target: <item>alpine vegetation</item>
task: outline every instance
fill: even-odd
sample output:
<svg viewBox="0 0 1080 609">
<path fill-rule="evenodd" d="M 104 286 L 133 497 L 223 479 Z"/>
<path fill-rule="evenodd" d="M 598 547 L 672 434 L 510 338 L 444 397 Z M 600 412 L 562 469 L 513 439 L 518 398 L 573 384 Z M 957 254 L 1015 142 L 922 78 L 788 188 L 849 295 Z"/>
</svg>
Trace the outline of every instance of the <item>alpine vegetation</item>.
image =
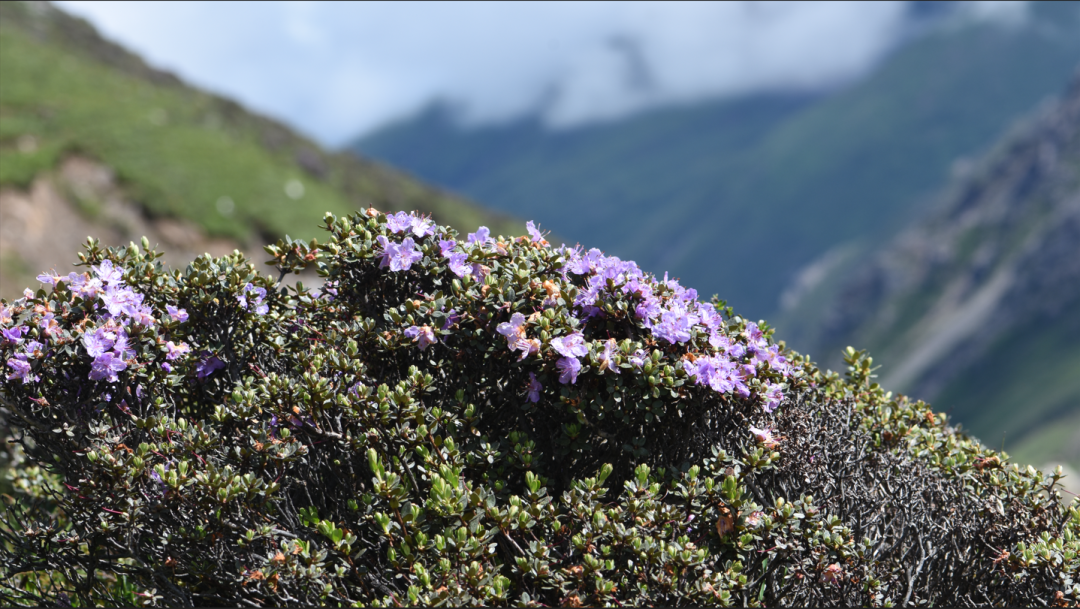
<svg viewBox="0 0 1080 609">
<path fill-rule="evenodd" d="M 184 270 L 165 271 L 149 243 L 105 250 L 92 238 L 80 258 L 85 273 L 39 275 L 43 288 L 0 306 L 0 393 L 13 491 L 0 517 L 0 602 L 6 605 L 274 606 L 300 603 L 341 606 L 464 605 L 729 605 L 1074 604 L 1080 602 L 1080 502 L 1061 502 L 1059 479 L 1018 466 L 960 433 L 925 404 L 886 392 L 873 381 L 872 359 L 849 347 L 846 378 L 824 370 L 773 340 L 769 325 L 742 319 L 715 297 L 707 303 L 692 289 L 594 249 L 552 247 L 531 222 L 525 237 L 493 237 L 484 226 L 464 238 L 421 215 L 369 211 L 349 217 L 325 216 L 326 243 L 283 240 L 267 249 L 278 276 L 262 275 L 238 252 L 223 258 L 200 257 Z M 281 284 L 283 277 L 313 265 L 325 281 L 319 289 Z"/>
</svg>

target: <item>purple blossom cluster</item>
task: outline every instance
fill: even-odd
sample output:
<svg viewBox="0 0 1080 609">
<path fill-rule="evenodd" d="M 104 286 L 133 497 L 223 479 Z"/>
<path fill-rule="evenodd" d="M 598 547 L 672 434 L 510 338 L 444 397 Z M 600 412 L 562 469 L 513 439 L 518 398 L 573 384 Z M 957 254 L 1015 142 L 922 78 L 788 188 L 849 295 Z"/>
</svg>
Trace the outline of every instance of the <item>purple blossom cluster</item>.
<svg viewBox="0 0 1080 609">
<path fill-rule="evenodd" d="M 392 271 L 400 271 L 409 270 L 413 264 L 420 261 L 423 257 L 423 252 L 416 248 L 416 243 L 412 237 L 406 237 L 399 243 L 392 242 L 387 237 L 380 235 L 377 240 L 381 247 L 380 268 L 388 268 Z M 414 213 L 399 212 L 385 216 L 387 228 L 391 233 L 412 233 L 418 240 L 435 233 L 435 224 L 429 217 L 418 216 Z"/>
<path fill-rule="evenodd" d="M 239 295 L 236 296 L 241 308 L 248 310 L 252 305 L 256 314 L 261 315 L 268 314 L 269 306 L 263 302 L 267 294 L 265 288 L 255 286 L 249 282 L 244 287 Z"/>
<path fill-rule="evenodd" d="M 144 297 L 124 282 L 124 269 L 105 259 L 99 265 L 91 267 L 91 272 L 81 274 L 72 272 L 64 277 L 53 272 L 37 276 L 38 281 L 55 288 L 63 283 L 72 295 L 92 303 L 91 324 L 80 324 L 72 337 L 67 339 L 50 302 L 34 305 L 34 322 L 40 330 L 39 336 L 48 341 L 77 341 L 92 359 L 89 379 L 117 383 L 119 374 L 135 362 L 136 353 L 132 336 L 133 330 L 152 327 L 157 323 L 152 310 L 144 301 Z M 11 371 L 7 380 L 21 380 L 24 384 L 41 379 L 32 372 L 31 360 L 45 356 L 46 345 L 32 340 L 22 344 L 29 330 L 26 326 L 13 325 L 15 308 L 4 305 L 0 307 L 0 329 L 5 347 L 14 347 L 12 357 L 5 362 Z M 164 370 L 171 371 L 169 363 L 186 354 L 190 349 L 186 344 L 169 341 Z M 186 310 L 168 304 L 167 313 L 176 322 L 183 323 L 189 318 Z M 27 289 L 23 301 L 33 299 L 33 293 Z"/>
<path fill-rule="evenodd" d="M 387 229 L 393 233 L 412 232 L 418 239 L 426 236 L 435 234 L 435 223 L 428 217 L 418 216 L 414 213 L 398 212 L 397 214 L 387 214 Z"/>
<path fill-rule="evenodd" d="M 109 260 L 103 260 L 100 265 L 92 267 L 93 275 L 85 273 L 79 274 L 72 272 L 65 277 L 52 273 L 44 273 L 36 277 L 41 283 L 54 286 L 61 282 L 66 283 L 70 291 L 85 299 L 99 298 L 100 302 L 108 312 L 106 318 L 125 319 L 136 324 L 149 327 L 155 323 L 151 309 L 143 303 L 144 297 L 126 285 L 123 279 L 123 270 L 115 265 Z"/>
<path fill-rule="evenodd" d="M 783 399 L 783 385 L 770 379 L 790 376 L 792 368 L 775 344 L 770 343 L 755 323 L 747 322 L 739 336 L 729 335 L 729 328 L 715 307 L 698 299 L 698 293 L 665 276 L 663 281 L 643 272 L 636 263 L 605 255 L 598 249 L 569 248 L 564 246 L 554 251 L 563 257 L 562 280 L 569 283 L 572 275 L 584 277 L 584 285 L 579 287 L 570 305 L 572 314 L 582 320 L 605 316 L 603 306 L 615 298 L 629 299 L 632 318 L 657 339 L 672 344 L 689 344 L 704 347 L 705 353 L 686 356 L 678 370 L 693 382 L 722 394 L 750 395 L 758 377 L 762 382 L 758 391 L 767 412 L 772 412 Z M 597 372 L 619 374 L 623 355 L 614 339 L 590 344 L 579 330 L 550 340 L 550 348 L 559 355 L 555 363 L 561 384 L 574 384 L 584 366 L 583 359 L 593 353 L 590 363 Z M 463 242 L 452 239 L 439 240 L 440 255 L 447 261 L 448 267 L 456 276 L 482 279 L 487 269 L 478 262 L 470 262 L 470 254 L 489 250 L 506 254 L 506 243 L 492 238 L 489 228 L 481 226 Z M 545 345 L 537 338 L 527 336 L 528 322 L 534 319 L 516 311 L 508 322 L 499 323 L 495 330 L 506 339 L 509 350 L 520 353 L 521 360 L 540 352 Z M 406 270 L 423 257 L 410 236 L 397 245 L 381 235 L 377 239 L 382 247 L 380 266 L 395 271 Z M 402 212 L 387 216 L 387 227 L 392 234 L 410 232 L 420 238 L 435 233 L 426 219 Z M 404 333 L 423 349 L 437 341 L 429 326 L 411 326 Z M 563 293 L 557 282 L 545 280 L 543 308 L 557 307 Z M 527 225 L 529 243 L 547 246 L 544 236 L 530 220 Z M 625 358 L 635 369 L 642 370 L 648 355 L 641 349 Z M 540 383 L 532 375 L 529 386 L 529 400 L 539 399 Z M 762 371 L 770 371 L 768 378 L 762 378 Z"/>
<path fill-rule="evenodd" d="M 467 241 L 464 245 L 455 240 L 440 240 L 440 253 L 447 260 L 450 270 L 458 277 L 472 276 L 477 281 L 482 280 L 489 270 L 478 262 L 469 263 L 469 251 L 474 249 L 483 251 L 486 246 L 495 242 L 490 236 L 490 230 L 482 225 L 475 233 L 469 233 Z M 495 248 L 502 247 L 502 243 L 498 243 Z M 501 253 L 505 254 L 505 248 Z M 463 249 L 458 249 L 460 245 Z"/>
<path fill-rule="evenodd" d="M 747 323 L 741 340 L 734 341 L 727 335 L 725 322 L 712 305 L 699 301 L 696 290 L 685 288 L 665 275 L 664 280 L 659 281 L 643 272 L 636 263 L 605 255 L 600 250 L 563 247 L 560 252 L 566 258 L 562 273 L 586 276 L 584 288 L 579 291 L 572 305 L 586 318 L 603 314 L 600 306 L 607 298 L 619 295 L 633 299 L 635 319 L 658 339 L 672 344 L 688 342 L 699 336 L 705 338 L 711 353 L 683 361 L 683 371 L 697 383 L 720 393 L 734 393 L 744 396 L 750 396 L 749 381 L 763 369 L 770 369 L 785 377 L 791 376 L 792 367 L 780 353 L 778 345 L 770 344 L 757 325 L 752 322 Z M 782 399 L 782 386 L 767 382 L 763 396 L 765 411 L 772 412 Z M 639 352 L 628 358 L 635 367 L 644 366 L 644 353 Z M 606 357 L 600 356 L 610 370 L 615 370 Z"/>
<path fill-rule="evenodd" d="M 166 311 L 172 318 L 178 322 L 182 323 L 187 321 L 189 317 L 186 310 L 178 308 L 172 305 L 166 305 Z"/>
<path fill-rule="evenodd" d="M 588 355 L 589 349 L 581 333 L 576 331 L 566 336 L 552 339 L 549 346 L 562 356 L 555 364 L 560 374 L 559 381 L 564 384 L 568 383 L 575 384 L 582 365 L 578 358 Z"/>
<path fill-rule="evenodd" d="M 7 376 L 7 380 L 21 380 L 24 384 L 41 380 L 38 376 L 32 374 L 32 366 L 29 360 L 41 357 L 44 345 L 36 340 L 27 340 L 28 328 L 21 326 L 4 327 L 13 322 L 14 308 L 0 304 L 0 346 L 11 347 L 14 351 L 13 356 L 5 362 L 11 371 Z"/>
</svg>

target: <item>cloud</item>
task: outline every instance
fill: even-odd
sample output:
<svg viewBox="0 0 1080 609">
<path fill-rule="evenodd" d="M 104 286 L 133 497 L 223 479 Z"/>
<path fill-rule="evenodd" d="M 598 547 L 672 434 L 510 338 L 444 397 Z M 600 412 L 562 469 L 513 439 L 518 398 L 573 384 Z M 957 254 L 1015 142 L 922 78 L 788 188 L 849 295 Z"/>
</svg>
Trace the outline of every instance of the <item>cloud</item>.
<svg viewBox="0 0 1080 609">
<path fill-rule="evenodd" d="M 273 3 L 219 2 L 93 2 L 59 1 L 61 7 L 87 18 L 110 37 L 195 84 L 236 99 L 254 109 L 286 121 L 327 144 L 338 144 L 414 112 L 437 98 L 454 102 L 467 122 L 498 121 L 538 110 L 555 127 L 613 118 L 648 107 L 766 89 L 827 87 L 861 75 L 904 34 L 906 3 L 654 2 L 497 3 L 481 2 L 295 2 Z M 990 8 L 977 13 L 982 17 L 1008 12 Z"/>
</svg>

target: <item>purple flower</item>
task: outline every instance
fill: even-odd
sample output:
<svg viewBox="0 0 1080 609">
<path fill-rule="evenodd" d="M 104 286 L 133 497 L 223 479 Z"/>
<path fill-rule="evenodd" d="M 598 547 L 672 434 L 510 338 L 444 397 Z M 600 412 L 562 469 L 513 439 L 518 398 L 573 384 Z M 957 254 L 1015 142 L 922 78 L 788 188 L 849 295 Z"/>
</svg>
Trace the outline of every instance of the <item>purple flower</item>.
<svg viewBox="0 0 1080 609">
<path fill-rule="evenodd" d="M 418 345 L 421 351 L 424 351 L 429 345 L 438 342 L 430 326 L 425 325 L 423 326 L 412 326 L 404 331 L 405 336 L 413 339 Z"/>
<path fill-rule="evenodd" d="M 548 243 L 544 238 L 543 234 L 537 229 L 533 221 L 527 221 L 526 227 L 531 237 L 531 241 L 545 245 Z"/>
<path fill-rule="evenodd" d="M 14 344 L 22 343 L 22 335 L 25 329 L 23 326 L 15 326 L 11 328 L 0 329 L 0 332 L 5 340 Z"/>
<path fill-rule="evenodd" d="M 472 268 L 467 261 L 468 255 L 462 252 L 451 252 L 448 257 L 449 264 L 448 265 L 451 271 L 458 277 L 464 277 L 470 273 Z"/>
<path fill-rule="evenodd" d="M 117 381 L 117 372 L 123 371 L 127 367 L 127 363 L 113 352 L 105 352 L 95 358 L 89 377 L 92 380 L 100 380 L 104 379 L 111 383 Z"/>
<path fill-rule="evenodd" d="M 444 257 L 449 257 L 451 252 L 457 245 L 457 241 L 452 239 L 450 240 L 439 240 L 440 254 Z"/>
<path fill-rule="evenodd" d="M 482 247 L 491 240 L 490 235 L 490 230 L 485 226 L 480 226 L 475 233 L 469 233 L 467 241 L 471 244 L 479 243 Z"/>
<path fill-rule="evenodd" d="M 402 211 L 395 214 L 389 214 L 386 216 L 387 220 L 387 229 L 396 234 L 402 232 L 409 230 L 412 227 L 413 219 L 408 213 Z"/>
<path fill-rule="evenodd" d="M 523 336 L 525 330 L 523 326 L 526 321 L 525 317 L 522 313 L 518 312 L 513 314 L 510 321 L 501 323 L 497 326 L 496 330 L 510 341 Z"/>
<path fill-rule="evenodd" d="M 46 336 L 56 337 L 62 334 L 62 330 L 56 320 L 53 312 L 50 311 L 43 314 L 41 318 L 38 322 L 38 325 L 42 330 Z"/>
<path fill-rule="evenodd" d="M 112 348 L 116 355 L 122 359 L 128 359 L 135 356 L 134 350 L 129 347 L 129 337 L 123 329 L 121 329 L 116 332 L 116 337 Z"/>
<path fill-rule="evenodd" d="M 620 373 L 619 369 L 615 360 L 614 352 L 617 347 L 616 339 L 611 338 L 606 341 L 603 351 L 600 356 L 600 361 L 599 370 L 602 371 L 606 368 L 616 374 Z"/>
<path fill-rule="evenodd" d="M 565 357 L 558 360 L 556 365 L 560 373 L 559 381 L 563 384 L 569 383 L 574 384 L 578 374 L 582 366 L 578 359 L 571 357 Z"/>
<path fill-rule="evenodd" d="M 530 371 L 529 376 L 530 380 L 528 390 L 528 398 L 530 402 L 535 403 L 539 401 L 540 397 L 540 392 L 543 388 L 542 384 L 537 379 L 534 373 Z"/>
<path fill-rule="evenodd" d="M 9 380 L 21 380 L 25 384 L 39 379 L 30 375 L 31 370 L 31 366 L 26 360 L 25 354 L 19 354 L 12 358 L 7 360 L 7 365 L 14 371 L 6 377 Z"/>
<path fill-rule="evenodd" d="M 13 307 L 8 306 L 0 304 L 0 324 L 8 324 L 12 322 L 14 313 Z"/>
<path fill-rule="evenodd" d="M 188 314 L 185 309 L 181 309 L 170 305 L 166 305 L 166 309 L 168 314 L 175 320 L 181 323 L 186 322 L 189 318 Z"/>
<path fill-rule="evenodd" d="M 216 370 L 224 368 L 225 364 L 217 356 L 205 351 L 202 353 L 203 359 L 199 360 L 196 365 L 196 373 L 198 380 L 202 381 Z"/>
<path fill-rule="evenodd" d="M 380 263 L 380 267 L 389 267 L 391 271 L 397 271 L 408 270 L 414 262 L 420 261 L 423 257 L 423 253 L 415 249 L 415 244 L 411 237 L 405 238 L 399 245 L 388 241 L 385 237 L 380 235 L 378 238 L 379 243 L 383 246 L 383 255 Z"/>
<path fill-rule="evenodd" d="M 764 410 L 769 413 L 772 413 L 783 400 L 782 386 L 777 384 L 769 384 L 764 396 L 765 402 L 763 406 Z"/>
<path fill-rule="evenodd" d="M 168 373 L 172 371 L 172 367 L 168 362 L 164 362 L 160 365 L 164 371 Z"/>
<path fill-rule="evenodd" d="M 103 283 L 98 277 L 89 278 L 85 275 L 78 275 L 73 272 L 68 275 L 71 289 L 84 299 L 92 299 L 104 291 Z"/>
<path fill-rule="evenodd" d="M 536 353 L 539 349 L 539 341 L 525 338 L 525 328 L 524 326 L 526 319 L 524 315 L 520 313 L 514 313 L 510 321 L 499 324 L 496 329 L 501 334 L 507 339 L 508 347 L 513 351 L 518 350 L 522 351 L 521 359 L 525 359 L 529 354 Z"/>
<path fill-rule="evenodd" d="M 60 277 L 54 271 L 51 273 L 45 273 L 39 274 L 36 278 L 40 283 L 52 286 L 55 286 Z"/>
<path fill-rule="evenodd" d="M 446 318 L 443 325 L 440 329 L 445 330 L 451 327 L 460 321 L 461 317 L 456 311 L 455 309 L 451 309 L 446 315 Z"/>
<path fill-rule="evenodd" d="M 115 267 L 111 261 L 106 259 L 97 266 L 91 268 L 97 275 L 101 281 L 110 286 L 122 283 L 123 281 L 122 267 Z"/>
<path fill-rule="evenodd" d="M 117 335 L 106 327 L 100 327 L 92 332 L 87 332 L 83 334 L 82 339 L 83 344 L 87 351 L 88 355 L 95 358 L 112 349 Z"/>
<path fill-rule="evenodd" d="M 122 314 L 131 315 L 138 312 L 137 307 L 142 303 L 143 297 L 127 287 L 120 285 L 110 284 L 100 296 L 110 315 L 116 317 Z"/>
<path fill-rule="evenodd" d="M 643 367 L 647 354 L 643 349 L 639 349 L 629 357 L 629 361 L 635 368 L 640 369 Z"/>
<path fill-rule="evenodd" d="M 768 448 L 775 448 L 778 444 L 777 440 L 772 431 L 767 428 L 763 429 L 759 429 L 751 426 L 749 430 L 757 439 L 757 440 Z"/>
<path fill-rule="evenodd" d="M 166 360 L 172 361 L 190 352 L 190 348 L 186 343 L 182 342 L 178 345 L 171 340 L 166 343 L 167 354 L 166 355 Z"/>
<path fill-rule="evenodd" d="M 422 238 L 435 233 L 434 224 L 430 218 L 418 217 L 412 217 L 411 229 L 414 235 L 418 238 Z"/>
<path fill-rule="evenodd" d="M 698 373 L 697 382 L 707 384 L 715 391 L 722 393 L 728 393 L 736 389 L 740 386 L 745 387 L 738 376 L 736 364 L 725 357 L 719 357 L 698 358 Z"/>
<path fill-rule="evenodd" d="M 576 331 L 564 337 L 559 337 L 551 340 L 551 345 L 557 352 L 565 357 L 571 358 L 584 356 L 588 354 L 588 346 L 585 344 L 583 335 Z"/>
<path fill-rule="evenodd" d="M 690 331 L 698 319 L 696 315 L 688 314 L 681 306 L 676 306 L 661 313 L 660 322 L 654 325 L 652 330 L 653 334 L 666 340 L 670 343 L 681 343 L 689 341 L 692 335 Z"/>
<path fill-rule="evenodd" d="M 27 357 L 37 358 L 41 356 L 41 351 L 45 345 L 39 342 L 34 340 L 29 340 L 24 347 L 24 350 Z"/>
<path fill-rule="evenodd" d="M 268 311 L 268 305 L 262 303 L 267 294 L 265 288 L 255 286 L 249 282 L 244 287 L 241 293 L 237 297 L 240 306 L 246 310 L 251 304 L 255 305 L 255 312 L 260 315 L 265 315 Z M 247 299 L 250 296 L 252 298 L 250 305 Z"/>
</svg>

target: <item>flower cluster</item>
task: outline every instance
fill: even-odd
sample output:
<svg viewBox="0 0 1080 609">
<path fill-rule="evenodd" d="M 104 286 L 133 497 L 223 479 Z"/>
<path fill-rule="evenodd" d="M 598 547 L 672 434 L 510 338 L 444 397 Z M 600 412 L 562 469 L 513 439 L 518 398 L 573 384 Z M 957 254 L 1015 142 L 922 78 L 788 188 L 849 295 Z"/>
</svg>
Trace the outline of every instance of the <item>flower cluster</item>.
<svg viewBox="0 0 1080 609">
<path fill-rule="evenodd" d="M 756 390 L 766 411 L 772 412 L 783 400 L 783 382 L 793 371 L 777 344 L 771 344 L 756 323 L 747 322 L 733 332 L 714 306 L 699 300 L 697 292 L 666 276 L 661 280 L 642 271 L 636 263 L 603 254 L 601 250 L 563 247 L 548 251 L 562 262 L 557 275 L 543 279 L 541 309 L 563 308 L 563 317 L 573 326 L 567 334 L 546 338 L 528 335 L 528 328 L 537 321 L 539 313 L 512 312 L 510 319 L 497 325 L 496 332 L 504 337 L 511 352 L 520 352 L 519 360 L 547 352 L 555 353 L 554 366 L 561 384 L 574 384 L 587 365 L 600 374 L 619 374 L 624 360 L 641 373 L 648 355 L 643 348 L 624 354 L 615 340 L 609 337 L 589 341 L 576 327 L 593 319 L 606 318 L 605 308 L 617 299 L 629 302 L 633 323 L 656 339 L 670 345 L 686 345 L 689 352 L 676 371 L 686 380 L 719 393 L 750 397 Z M 464 241 L 438 236 L 438 251 L 453 276 L 481 281 L 490 270 L 483 263 L 508 255 L 510 243 L 492 238 L 490 229 L 482 225 Z M 402 272 L 423 259 L 425 246 L 408 237 L 395 244 L 385 235 L 378 235 L 380 267 Z M 419 239 L 438 234 L 427 218 L 401 212 L 385 216 L 385 227 L 389 233 L 410 233 Z M 437 341 L 427 326 L 410 326 L 405 334 L 423 349 Z M 532 221 L 527 223 L 528 236 L 518 240 L 543 248 L 550 245 Z M 530 384 L 530 401 L 538 391 Z"/>
<path fill-rule="evenodd" d="M 423 253 L 416 249 L 415 242 L 411 237 L 407 237 L 400 243 L 391 242 L 384 236 L 379 235 L 378 241 L 382 248 L 382 256 L 379 267 L 388 267 L 392 271 L 400 271 L 409 270 L 412 265 L 423 258 Z"/>
<path fill-rule="evenodd" d="M 657 338 L 670 344 L 687 343 L 699 336 L 706 338 L 708 354 L 683 360 L 683 371 L 698 384 L 723 394 L 734 393 L 745 397 L 751 394 L 747 383 L 763 369 L 773 370 L 783 377 L 790 377 L 792 369 L 777 345 L 769 343 L 757 324 L 748 321 L 742 335 L 733 340 L 726 332 L 726 323 L 713 305 L 699 301 L 696 290 L 684 288 L 679 282 L 666 276 L 660 281 L 642 271 L 636 263 L 605 255 L 599 249 L 564 248 L 559 251 L 567 258 L 563 268 L 563 278 L 571 275 L 584 276 L 585 284 L 573 301 L 574 308 L 586 319 L 604 315 L 601 305 L 613 296 L 630 297 L 635 304 L 634 315 L 642 327 L 647 329 Z M 764 389 L 764 408 L 770 412 L 782 401 L 782 385 L 770 381 Z M 643 364 L 643 353 L 635 353 L 631 360 L 637 368 Z M 605 353 L 610 353 L 611 346 L 605 348 Z"/>
<path fill-rule="evenodd" d="M 28 360 L 39 356 L 43 345 L 39 341 L 27 340 L 20 351 L 15 352 L 12 358 L 7 359 L 7 365 L 13 371 L 7 376 L 8 380 L 21 380 L 24 384 L 40 379 L 36 376 L 31 374 L 31 365 Z M 8 328 L 0 328 L 3 338 L 2 344 L 13 346 L 21 345 L 24 341 L 23 333 L 27 328 L 20 326 Z M 12 309 L 0 304 L 0 320 L 11 321 Z"/>
<path fill-rule="evenodd" d="M 40 380 L 40 376 L 32 374 L 32 360 L 52 354 L 49 344 L 56 348 L 67 343 L 79 344 L 91 360 L 88 379 L 117 383 L 119 374 L 137 361 L 133 334 L 141 334 L 157 324 L 152 308 L 146 303 L 144 295 L 127 285 L 124 279 L 124 269 L 105 259 L 85 273 L 72 272 L 65 276 L 45 272 L 37 277 L 40 282 L 59 290 L 64 287 L 70 296 L 90 305 L 90 315 L 81 323 L 69 330 L 62 328 L 58 320 L 54 302 L 34 304 L 34 294 L 29 290 L 11 306 L 0 305 L 0 330 L 4 338 L 4 346 L 19 347 L 6 362 L 10 372 L 7 380 L 21 380 L 24 384 Z M 47 342 L 29 340 L 22 344 L 30 328 L 25 325 L 14 325 L 15 310 L 32 309 L 31 321 L 39 330 L 37 336 Z M 164 370 L 171 371 L 171 363 L 184 355 L 191 349 L 185 343 L 168 341 Z M 186 310 L 167 304 L 166 311 L 172 320 L 183 324 L 189 318 Z M 257 296 L 259 304 L 266 292 L 261 288 L 252 288 L 263 292 Z"/>
<path fill-rule="evenodd" d="M 416 248 L 416 243 L 412 237 L 406 237 L 399 243 L 392 242 L 387 237 L 380 235 L 377 240 L 382 248 L 380 266 L 384 268 L 388 267 L 392 271 L 402 271 L 409 270 L 413 264 L 423 259 L 423 253 Z M 418 240 L 435 233 L 434 223 L 429 218 L 418 216 L 413 213 L 400 212 L 386 216 L 386 228 L 393 234 L 411 232 Z"/>
<path fill-rule="evenodd" d="M 387 229 L 393 233 L 411 232 L 418 238 L 422 238 L 426 236 L 435 234 L 435 226 L 433 221 L 428 217 L 417 216 L 415 213 L 397 212 L 399 213 L 387 215 L 386 221 Z"/>
<path fill-rule="evenodd" d="M 237 299 L 241 307 L 246 310 L 253 305 L 256 314 L 265 315 L 269 310 L 269 306 L 263 302 L 267 294 L 265 288 L 255 286 L 249 282 L 244 287 L 239 295 L 237 295 Z M 252 299 L 249 304 L 248 298 Z"/>
<path fill-rule="evenodd" d="M 537 353 L 540 348 L 540 340 L 527 338 L 525 334 L 525 324 L 526 320 L 524 315 L 520 313 L 515 313 L 512 317 L 510 322 L 505 322 L 498 325 L 496 329 L 498 333 L 502 335 L 506 338 L 509 347 L 512 351 L 521 350 L 521 354 L 520 359 L 524 359 L 529 355 Z"/>
</svg>

